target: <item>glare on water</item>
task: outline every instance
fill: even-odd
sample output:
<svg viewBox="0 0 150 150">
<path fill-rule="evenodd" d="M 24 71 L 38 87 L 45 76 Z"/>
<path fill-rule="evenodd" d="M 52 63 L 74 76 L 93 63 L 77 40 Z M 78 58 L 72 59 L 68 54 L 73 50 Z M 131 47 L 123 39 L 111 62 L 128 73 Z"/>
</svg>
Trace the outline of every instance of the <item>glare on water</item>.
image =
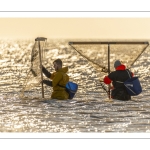
<svg viewBox="0 0 150 150">
<path fill-rule="evenodd" d="M 71 80 L 77 82 L 79 86 L 78 92 L 73 100 L 67 100 L 63 101 L 57 100 L 53 100 L 49 98 L 52 91 L 51 87 L 44 86 L 44 89 L 46 100 L 43 101 L 41 97 L 41 87 L 40 85 L 29 91 L 25 91 L 25 95 L 33 98 L 20 99 L 19 95 L 30 67 L 31 52 L 34 41 L 16 41 L 8 42 L 1 41 L 0 44 L 1 51 L 0 56 L 1 60 L 0 61 L 1 75 L 0 86 L 1 84 L 0 93 L 0 132 L 150 132 L 150 104 L 149 100 L 150 94 L 149 95 L 150 85 L 149 86 L 150 78 L 150 54 L 149 47 L 138 60 L 133 67 L 134 73 L 140 77 L 141 83 L 143 88 L 143 92 L 139 96 L 133 97 L 131 101 L 124 102 L 116 100 L 109 100 L 106 93 L 102 88 L 99 81 L 99 78 L 95 69 L 88 63 L 89 62 L 68 46 L 68 41 L 59 41 L 57 40 L 50 43 L 48 52 L 43 63 L 50 71 L 54 71 L 52 65 L 53 60 L 60 58 L 64 61 L 64 66 L 69 66 L 69 70 L 68 74 Z"/>
</svg>

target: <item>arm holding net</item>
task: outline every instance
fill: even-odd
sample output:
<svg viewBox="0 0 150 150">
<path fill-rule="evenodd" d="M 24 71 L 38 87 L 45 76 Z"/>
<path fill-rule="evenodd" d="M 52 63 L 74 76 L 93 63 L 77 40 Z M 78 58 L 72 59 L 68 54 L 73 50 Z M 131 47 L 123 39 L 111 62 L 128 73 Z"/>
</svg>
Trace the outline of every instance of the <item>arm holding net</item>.
<svg viewBox="0 0 150 150">
<path fill-rule="evenodd" d="M 52 87 L 52 81 L 47 80 L 43 80 L 43 83 L 47 85 Z"/>
<path fill-rule="evenodd" d="M 50 79 L 51 73 L 47 71 L 47 70 L 43 65 L 42 67 L 42 71 L 48 79 L 49 77 Z"/>
</svg>

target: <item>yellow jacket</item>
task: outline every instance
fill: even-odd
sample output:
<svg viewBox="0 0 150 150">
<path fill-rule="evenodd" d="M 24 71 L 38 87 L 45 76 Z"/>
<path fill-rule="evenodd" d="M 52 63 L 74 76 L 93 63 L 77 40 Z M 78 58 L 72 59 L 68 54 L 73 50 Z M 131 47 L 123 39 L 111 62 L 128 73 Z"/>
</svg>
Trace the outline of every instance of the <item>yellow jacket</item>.
<svg viewBox="0 0 150 150">
<path fill-rule="evenodd" d="M 63 100 L 68 99 L 69 95 L 66 91 L 65 88 L 58 86 L 58 84 L 62 86 L 65 86 L 68 81 L 69 81 L 69 76 L 66 74 L 68 70 L 68 67 L 63 67 L 65 68 L 62 68 L 55 72 L 51 74 L 50 78 L 52 81 L 53 91 L 51 97 L 51 98 L 56 99 Z"/>
</svg>

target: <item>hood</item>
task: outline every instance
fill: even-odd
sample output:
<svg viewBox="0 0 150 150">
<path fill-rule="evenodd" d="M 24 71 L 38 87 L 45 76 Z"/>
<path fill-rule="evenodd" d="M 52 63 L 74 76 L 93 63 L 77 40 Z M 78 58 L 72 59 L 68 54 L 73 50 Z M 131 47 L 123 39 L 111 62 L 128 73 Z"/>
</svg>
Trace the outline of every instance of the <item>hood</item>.
<svg viewBox="0 0 150 150">
<path fill-rule="evenodd" d="M 60 72 L 67 73 L 68 71 L 68 67 L 64 67 L 60 69 L 56 72 Z"/>
<path fill-rule="evenodd" d="M 125 65 L 121 65 L 117 67 L 116 70 L 125 70 L 126 68 L 126 66 Z"/>
</svg>

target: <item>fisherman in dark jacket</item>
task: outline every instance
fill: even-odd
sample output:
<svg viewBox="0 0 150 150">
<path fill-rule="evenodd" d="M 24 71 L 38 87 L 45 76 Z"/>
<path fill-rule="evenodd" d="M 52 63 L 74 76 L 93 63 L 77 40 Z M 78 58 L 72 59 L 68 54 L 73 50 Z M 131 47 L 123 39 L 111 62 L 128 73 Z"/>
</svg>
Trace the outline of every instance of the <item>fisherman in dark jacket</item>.
<svg viewBox="0 0 150 150">
<path fill-rule="evenodd" d="M 133 73 L 128 70 L 125 65 L 121 64 L 120 60 L 116 60 L 114 64 L 114 67 L 116 71 L 111 72 L 109 75 L 104 77 L 104 83 L 106 84 L 110 84 L 112 82 L 113 87 L 110 89 L 112 89 L 111 92 L 111 98 L 113 99 L 122 100 L 126 101 L 131 99 L 131 97 L 127 92 L 125 87 L 123 83 L 129 78 L 130 78 L 128 72 L 130 73 L 130 76 L 133 76 Z"/>
</svg>

